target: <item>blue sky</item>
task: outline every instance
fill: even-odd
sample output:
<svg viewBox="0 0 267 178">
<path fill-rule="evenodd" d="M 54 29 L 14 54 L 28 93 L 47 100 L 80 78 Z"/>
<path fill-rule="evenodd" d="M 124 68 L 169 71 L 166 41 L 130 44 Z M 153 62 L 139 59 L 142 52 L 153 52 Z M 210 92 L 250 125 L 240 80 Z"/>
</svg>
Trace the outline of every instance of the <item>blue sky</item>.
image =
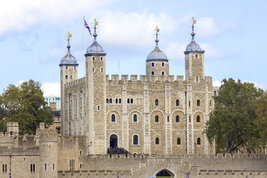
<svg viewBox="0 0 267 178">
<path fill-rule="evenodd" d="M 184 75 L 184 51 L 191 38 L 191 19 L 193 15 L 197 21 L 196 28 L 196 40 L 205 51 L 205 75 L 213 77 L 214 84 L 218 85 L 222 79 L 230 77 L 244 81 L 254 82 L 259 87 L 267 90 L 267 61 L 266 57 L 267 47 L 266 27 L 267 7 L 267 0 L 237 0 L 233 1 L 227 0 L 222 1 L 206 0 L 189 0 L 185 1 L 177 0 L 136 0 L 132 1 L 114 0 L 19 0 L 12 0 L 1 3 L 0 12 L 0 73 L 1 77 L 0 84 L 0 92 L 10 84 L 16 84 L 21 81 L 33 79 L 42 83 L 46 95 L 59 95 L 59 62 L 66 53 L 66 34 L 68 30 L 73 34 L 71 52 L 77 59 L 79 63 L 79 77 L 84 77 L 83 19 L 84 15 L 91 28 L 94 17 L 98 19 L 99 23 L 98 30 L 98 41 L 107 53 L 107 74 L 145 74 L 145 61 L 148 53 L 154 49 L 154 29 L 156 25 L 160 27 L 159 45 L 169 58 L 171 75 Z M 85 30 L 85 47 L 89 46 L 94 39 Z"/>
</svg>

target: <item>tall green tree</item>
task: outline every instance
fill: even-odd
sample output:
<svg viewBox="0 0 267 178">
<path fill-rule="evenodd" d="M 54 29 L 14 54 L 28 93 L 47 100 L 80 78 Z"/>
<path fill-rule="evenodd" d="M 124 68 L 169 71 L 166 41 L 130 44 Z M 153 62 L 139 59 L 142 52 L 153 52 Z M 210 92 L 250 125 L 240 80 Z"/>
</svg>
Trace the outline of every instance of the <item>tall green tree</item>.
<svg viewBox="0 0 267 178">
<path fill-rule="evenodd" d="M 241 147 L 246 148 L 255 148 L 259 143 L 258 141 L 260 137 L 259 131 L 256 123 L 258 116 L 256 112 L 257 104 L 258 99 L 264 94 L 263 90 L 256 88 L 253 83 L 246 82 L 242 83 L 240 80 L 236 81 L 231 78 L 229 80 L 223 79 L 223 83 L 219 89 L 219 94 L 214 97 L 215 101 L 215 107 L 214 111 L 210 114 L 210 120 L 206 124 L 205 132 L 210 143 L 215 140 L 217 148 L 217 152 L 222 151 L 229 153 L 236 150 Z"/>
<path fill-rule="evenodd" d="M 267 141 L 267 93 L 265 93 L 263 97 L 262 95 L 259 99 L 258 98 L 256 111 L 258 118 L 256 121 L 257 128 L 259 129 L 260 139 L 260 144 L 264 146 L 266 145 Z"/>
<path fill-rule="evenodd" d="M 53 119 L 51 109 L 45 107 L 46 103 L 44 99 L 43 94 L 40 83 L 32 80 L 27 81 L 29 82 L 23 82 L 20 86 L 10 85 L 7 88 L 0 96 L 0 131 L 5 131 L 6 127 L 6 121 L 14 121 L 19 122 L 20 134 L 24 134 L 26 133 L 30 134 L 34 134 L 40 122 L 44 122 L 47 126 L 53 123 Z"/>
</svg>

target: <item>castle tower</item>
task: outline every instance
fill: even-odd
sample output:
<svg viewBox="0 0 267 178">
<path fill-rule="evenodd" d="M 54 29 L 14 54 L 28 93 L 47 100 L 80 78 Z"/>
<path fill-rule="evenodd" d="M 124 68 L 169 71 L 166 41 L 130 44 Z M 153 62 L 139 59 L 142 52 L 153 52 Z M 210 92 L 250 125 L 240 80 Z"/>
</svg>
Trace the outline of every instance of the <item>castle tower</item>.
<svg viewBox="0 0 267 178">
<path fill-rule="evenodd" d="M 98 44 L 97 39 L 96 27 L 98 23 L 95 19 L 94 26 L 94 42 L 88 47 L 85 55 L 86 59 L 86 76 L 87 84 L 88 92 L 87 90 L 88 98 L 88 116 L 86 130 L 86 134 L 89 139 L 89 154 L 106 154 L 107 150 L 106 141 L 106 102 L 105 104 L 106 98 L 106 54 L 101 46 Z"/>
<path fill-rule="evenodd" d="M 66 109 L 66 107 L 70 107 L 71 103 L 70 104 L 71 98 L 71 93 L 64 93 L 64 86 L 65 84 L 78 79 L 78 64 L 76 58 L 71 54 L 70 49 L 71 47 L 69 42 L 72 36 L 68 31 L 68 42 L 67 49 L 68 49 L 67 53 L 61 60 L 60 65 L 59 63 L 60 69 L 60 73 L 61 93 L 61 116 L 62 120 L 61 124 L 61 133 L 64 135 L 70 135 L 71 133 L 71 122 L 72 118 L 71 117 L 71 113 L 65 111 Z M 63 104 L 64 101 L 68 101 L 64 103 Z M 70 111 L 69 108 L 68 111 Z"/>
<path fill-rule="evenodd" d="M 157 26 L 155 30 L 156 32 L 156 38 L 155 40 L 156 44 L 155 48 L 152 52 L 151 51 L 147 57 L 146 64 L 146 74 L 149 80 L 154 77 L 165 77 L 169 76 L 169 65 L 167 57 L 164 52 L 163 52 L 159 49 L 158 42 L 159 42 L 158 37 L 160 29 Z"/>
<path fill-rule="evenodd" d="M 204 50 L 200 48 L 200 46 L 196 43 L 194 38 L 195 36 L 194 30 L 194 26 L 197 21 L 193 18 L 192 28 L 192 32 L 191 34 L 192 38 L 191 42 L 187 45 L 185 53 L 185 69 L 186 81 L 185 102 L 185 106 L 186 128 L 186 153 L 189 154 L 195 153 L 195 149 L 197 145 L 195 128 L 198 123 L 195 122 L 195 113 L 201 110 L 196 101 L 201 101 L 202 105 L 208 102 L 204 99 L 207 92 L 206 89 L 206 84 L 204 72 Z M 199 91 L 200 93 L 192 92 L 194 91 Z M 203 116 L 202 120 L 204 120 L 205 116 Z"/>
<path fill-rule="evenodd" d="M 40 148 L 39 166 L 40 168 L 39 173 L 39 177 L 42 178 L 48 178 L 46 177 L 53 178 L 57 178 L 57 154 L 58 156 L 57 147 L 57 134 L 56 130 L 48 130 L 44 129 L 46 130 L 40 130 L 40 134 L 39 138 Z"/>
<path fill-rule="evenodd" d="M 204 79 L 204 50 L 200 48 L 199 44 L 196 43 L 194 39 L 195 35 L 194 30 L 194 25 L 196 21 L 193 18 L 192 28 L 192 32 L 191 34 L 192 38 L 191 42 L 187 45 L 185 53 L 185 68 L 186 74 L 185 72 L 186 78 L 187 82 L 188 81 L 193 79 L 194 80 L 197 82 L 202 79 Z"/>
</svg>

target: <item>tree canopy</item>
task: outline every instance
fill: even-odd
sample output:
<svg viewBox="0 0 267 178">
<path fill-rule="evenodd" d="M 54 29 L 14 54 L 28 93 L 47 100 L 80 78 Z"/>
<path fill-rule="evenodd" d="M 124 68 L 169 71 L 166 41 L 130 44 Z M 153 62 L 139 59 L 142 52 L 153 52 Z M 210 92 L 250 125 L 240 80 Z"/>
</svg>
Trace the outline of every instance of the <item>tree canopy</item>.
<svg viewBox="0 0 267 178">
<path fill-rule="evenodd" d="M 264 105 L 263 101 L 267 102 L 266 97 L 264 98 L 264 94 L 263 90 L 255 87 L 253 83 L 246 82 L 242 83 L 240 80 L 236 81 L 231 78 L 227 80 L 224 78 L 223 83 L 219 89 L 219 94 L 214 97 L 215 101 L 215 107 L 214 111 L 210 114 L 210 120 L 206 124 L 205 132 L 210 143 L 215 140 L 216 144 L 217 152 L 223 151 L 229 153 L 236 150 L 241 147 L 246 148 L 255 148 L 260 144 L 259 140 L 261 140 L 261 135 L 266 134 L 267 130 L 263 128 L 260 130 L 259 126 L 261 122 L 267 125 L 266 118 L 266 103 Z M 265 110 L 265 116 L 264 114 L 261 110 Z"/>
<path fill-rule="evenodd" d="M 51 109 L 44 106 L 46 105 L 40 83 L 32 80 L 27 81 L 29 82 L 24 82 L 19 86 L 9 85 L 0 96 L 0 131 L 6 131 L 6 122 L 11 121 L 19 122 L 20 134 L 34 134 L 40 122 L 44 122 L 46 126 L 53 123 L 53 119 Z"/>
</svg>

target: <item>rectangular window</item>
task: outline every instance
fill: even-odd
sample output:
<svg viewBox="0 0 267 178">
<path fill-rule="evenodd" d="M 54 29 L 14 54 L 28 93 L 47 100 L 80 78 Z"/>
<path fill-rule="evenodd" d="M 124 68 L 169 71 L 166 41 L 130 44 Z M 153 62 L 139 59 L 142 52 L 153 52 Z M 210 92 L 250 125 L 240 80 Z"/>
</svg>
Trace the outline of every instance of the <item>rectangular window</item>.
<svg viewBox="0 0 267 178">
<path fill-rule="evenodd" d="M 45 170 L 47 170 L 47 164 L 45 162 Z"/>
</svg>

